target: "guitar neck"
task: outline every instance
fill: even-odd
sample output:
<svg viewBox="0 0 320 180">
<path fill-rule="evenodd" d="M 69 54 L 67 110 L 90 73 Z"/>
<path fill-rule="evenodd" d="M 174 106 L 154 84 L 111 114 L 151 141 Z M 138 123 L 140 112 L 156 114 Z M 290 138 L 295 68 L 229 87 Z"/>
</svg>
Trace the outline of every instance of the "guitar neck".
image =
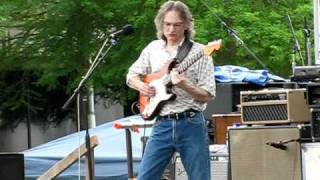
<svg viewBox="0 0 320 180">
<path fill-rule="evenodd" d="M 177 69 L 179 73 L 181 73 L 185 71 L 192 65 L 202 57 L 204 56 L 204 52 L 201 48 L 201 50 L 197 52 L 197 53 L 183 61 L 178 67 Z"/>
</svg>

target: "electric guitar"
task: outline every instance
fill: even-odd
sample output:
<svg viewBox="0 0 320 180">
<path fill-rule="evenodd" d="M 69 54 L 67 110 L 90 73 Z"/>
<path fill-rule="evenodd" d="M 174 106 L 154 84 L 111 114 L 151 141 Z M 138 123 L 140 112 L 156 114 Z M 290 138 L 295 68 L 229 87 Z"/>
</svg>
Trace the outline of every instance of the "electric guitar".
<svg viewBox="0 0 320 180">
<path fill-rule="evenodd" d="M 171 93 L 170 90 L 172 85 L 170 77 L 170 71 L 175 67 L 176 63 L 175 61 L 170 61 L 158 72 L 146 75 L 143 80 L 145 84 L 146 82 L 150 86 L 154 87 L 156 92 L 155 96 L 151 97 L 144 96 L 140 94 L 139 98 L 139 102 L 140 112 L 144 120 L 152 120 L 159 112 L 164 103 L 168 101 L 176 99 L 176 95 Z M 211 42 L 207 45 L 197 52 L 192 56 L 184 60 L 176 67 L 179 74 L 185 71 L 192 65 L 205 55 L 209 56 L 215 51 L 220 49 L 221 45 L 221 40 L 218 40 Z"/>
</svg>

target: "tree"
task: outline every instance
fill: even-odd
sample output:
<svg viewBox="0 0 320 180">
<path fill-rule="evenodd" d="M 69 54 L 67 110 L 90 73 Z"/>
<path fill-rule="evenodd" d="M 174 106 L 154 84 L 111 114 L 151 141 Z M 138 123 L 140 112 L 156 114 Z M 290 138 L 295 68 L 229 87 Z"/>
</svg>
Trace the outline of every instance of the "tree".
<svg viewBox="0 0 320 180">
<path fill-rule="evenodd" d="M 102 43 L 111 31 L 129 23 L 135 27 L 135 35 L 126 37 L 121 37 L 119 45 L 115 46 L 104 60 L 105 62 L 94 73 L 89 83 L 94 85 L 97 94 L 123 104 L 129 99 L 135 98 L 136 92 L 127 89 L 125 83 L 125 75 L 128 68 L 138 56 L 143 47 L 150 41 L 156 38 L 153 20 L 157 10 L 164 1 L 149 0 L 129 1 L 107 0 L 30 0 L 26 2 L 22 0 L 5 1 L 0 7 L 0 26 L 0 37 L 2 37 L 2 44 L 0 52 L 0 74 L 1 102 L 0 106 L 1 116 L 10 122 L 23 119 L 28 109 L 35 119 L 59 121 L 69 112 L 61 112 L 60 108 L 74 89 L 89 66 L 89 59 L 95 56 Z M 243 40 L 267 66 L 272 73 L 286 77 L 290 74 L 290 55 L 292 47 L 291 36 L 286 18 L 287 13 L 290 14 L 299 39 L 302 43 L 303 35 L 301 30 L 303 17 L 307 17 L 309 24 L 312 18 L 311 2 L 299 0 L 295 1 L 248 0 L 228 1 L 207 1 L 189 0 L 186 1 L 194 15 L 197 33 L 196 40 L 205 43 L 218 38 L 224 39 L 224 47 L 215 57 L 215 65 L 231 64 L 245 66 L 251 68 L 261 68 L 259 64 L 238 44 L 226 33 L 217 17 L 219 17 L 235 30 Z M 13 37 L 7 37 L 6 29 L 14 26 L 20 32 Z"/>
<path fill-rule="evenodd" d="M 226 22 L 229 26 L 235 30 L 240 37 L 255 54 L 259 57 L 272 73 L 282 76 L 286 78 L 291 74 L 291 56 L 293 43 L 292 35 L 289 29 L 287 14 L 290 14 L 299 41 L 303 42 L 303 18 L 306 17 L 310 26 L 312 23 L 312 5 L 310 1 L 296 0 L 298 1 L 271 1 L 259 0 L 255 1 L 239 0 L 237 1 L 217 1 L 206 4 L 212 9 L 208 10 L 202 9 L 203 14 L 198 14 L 200 21 L 198 25 L 202 27 L 199 31 L 201 40 L 211 36 L 224 37 L 225 42 L 223 52 L 219 54 L 216 60 L 216 64 L 220 65 L 225 64 L 232 64 L 239 65 L 255 69 L 262 69 L 263 67 L 238 43 L 234 39 L 230 37 L 217 18 L 217 16 Z M 297 62 L 299 66 L 302 62 Z M 301 45 L 303 48 L 303 43 Z"/>
</svg>

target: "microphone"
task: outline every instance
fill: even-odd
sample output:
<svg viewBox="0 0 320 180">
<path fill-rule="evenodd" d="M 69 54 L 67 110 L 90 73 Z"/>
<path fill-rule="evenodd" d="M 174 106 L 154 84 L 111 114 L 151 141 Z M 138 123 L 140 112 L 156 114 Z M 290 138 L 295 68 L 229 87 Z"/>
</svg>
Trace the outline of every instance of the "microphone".
<svg viewBox="0 0 320 180">
<path fill-rule="evenodd" d="M 287 150 L 287 146 L 283 145 L 285 144 L 281 142 L 275 143 L 277 142 L 267 142 L 266 144 L 271 146 L 277 149 L 286 150 Z"/>
<path fill-rule="evenodd" d="M 110 35 L 111 38 L 115 38 L 121 35 L 129 35 L 133 33 L 134 31 L 133 27 L 131 26 L 133 25 L 128 24 L 124 26 L 123 27 L 122 29 L 112 33 Z"/>
</svg>

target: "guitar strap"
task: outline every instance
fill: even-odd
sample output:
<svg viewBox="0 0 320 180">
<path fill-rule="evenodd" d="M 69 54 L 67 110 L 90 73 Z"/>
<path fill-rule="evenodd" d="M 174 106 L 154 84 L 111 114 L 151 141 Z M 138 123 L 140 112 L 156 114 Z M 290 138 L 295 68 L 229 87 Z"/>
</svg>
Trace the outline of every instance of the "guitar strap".
<svg viewBox="0 0 320 180">
<path fill-rule="evenodd" d="M 174 59 L 174 61 L 178 62 L 176 63 L 181 63 L 185 58 L 188 54 L 193 45 L 193 43 L 187 38 L 186 37 L 182 45 L 180 46 L 179 46 L 177 55 L 176 56 Z"/>
</svg>

